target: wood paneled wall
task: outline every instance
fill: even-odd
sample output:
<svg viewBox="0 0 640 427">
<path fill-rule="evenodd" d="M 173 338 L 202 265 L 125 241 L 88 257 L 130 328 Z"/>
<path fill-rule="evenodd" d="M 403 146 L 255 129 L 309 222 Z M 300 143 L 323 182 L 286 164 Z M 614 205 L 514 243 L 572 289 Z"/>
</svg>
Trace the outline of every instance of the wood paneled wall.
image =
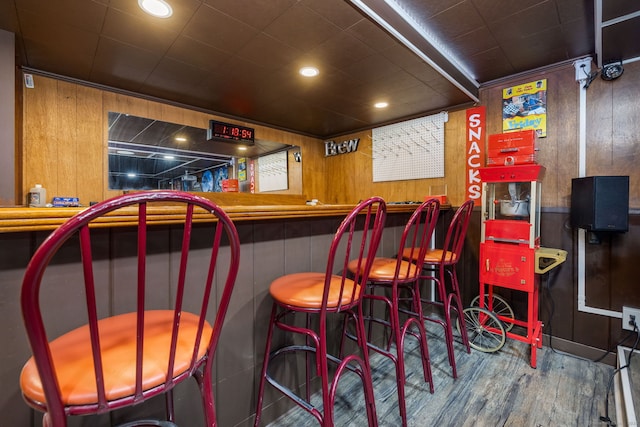
<svg viewBox="0 0 640 427">
<path fill-rule="evenodd" d="M 327 189 L 328 197 L 325 203 L 354 203 L 368 196 L 377 195 L 388 201 L 422 201 L 433 189 L 432 194 L 442 194 L 435 188 L 441 188 L 446 184 L 449 202 L 454 205 L 459 205 L 464 202 L 466 188 L 464 183 L 466 142 L 465 137 L 466 115 L 464 111 L 450 111 L 448 121 L 445 125 L 445 178 L 407 180 L 383 182 L 372 182 L 373 171 L 372 166 L 372 135 L 371 130 L 347 135 L 333 139 L 338 143 L 345 140 L 360 139 L 357 151 L 346 154 L 332 156 L 325 159 L 328 181 L 332 187 Z"/>
<path fill-rule="evenodd" d="M 114 111 L 202 128 L 208 128 L 208 120 L 221 117 L 171 105 L 89 87 L 80 84 L 34 75 L 35 89 L 22 88 L 24 104 L 23 111 L 22 167 L 20 204 L 26 204 L 26 196 L 31 186 L 39 182 L 46 188 L 48 200 L 54 196 L 75 196 L 80 198 L 81 203 L 87 205 L 92 201 L 98 201 L 123 193 L 108 189 L 107 112 Z M 299 163 L 294 161 L 290 154 L 289 169 L 289 190 L 269 193 L 302 195 L 306 191 L 322 194 L 322 180 L 316 178 L 316 174 L 322 174 L 322 144 L 317 139 L 262 126 L 253 125 L 259 138 L 300 146 L 303 160 Z"/>
</svg>

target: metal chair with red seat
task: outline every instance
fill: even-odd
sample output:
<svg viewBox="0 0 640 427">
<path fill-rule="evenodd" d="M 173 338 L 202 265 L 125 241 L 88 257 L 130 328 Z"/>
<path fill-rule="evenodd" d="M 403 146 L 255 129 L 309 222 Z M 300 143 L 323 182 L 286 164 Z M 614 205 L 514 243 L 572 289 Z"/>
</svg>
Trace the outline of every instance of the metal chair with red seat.
<svg viewBox="0 0 640 427">
<path fill-rule="evenodd" d="M 269 291 L 273 301 L 266 341 L 266 346 L 257 397 L 257 407 L 254 425 L 259 426 L 261 419 L 266 381 L 309 413 L 324 427 L 334 426 L 334 406 L 339 378 L 347 370 L 358 374 L 363 383 L 368 425 L 377 426 L 374 396 L 363 320 L 361 303 L 371 264 L 381 239 L 386 215 L 386 206 L 384 200 L 378 197 L 373 197 L 360 203 L 344 218 L 332 239 L 324 272 L 305 272 L 289 274 L 276 279 L 271 283 Z M 360 354 L 351 354 L 340 359 L 329 353 L 327 323 L 331 314 L 351 316 L 355 319 Z M 307 363 L 306 370 L 305 396 L 300 396 L 280 377 L 276 379 L 269 370 L 275 359 L 292 354 L 304 355 Z M 309 359 L 310 355 L 315 355 L 315 369 L 320 381 L 319 389 L 323 407 L 311 403 L 311 381 Z M 297 343 L 294 337 L 287 337 L 287 345 L 276 349 L 271 349 L 274 327 L 304 339 L 304 343 Z M 352 277 L 348 275 L 347 265 L 352 258 L 358 260 L 359 273 Z M 335 371 L 330 378 L 329 361 L 335 366 Z M 306 318 L 306 322 L 301 322 L 300 316 Z M 291 361 L 296 362 L 296 358 L 292 356 Z"/>
<path fill-rule="evenodd" d="M 436 286 L 437 296 L 436 300 L 421 299 L 424 304 L 434 305 L 442 308 L 444 319 L 423 313 L 423 319 L 441 324 L 444 328 L 449 362 L 452 370 L 453 377 L 457 379 L 457 373 L 454 350 L 453 327 L 451 317 L 452 309 L 456 312 L 461 331 L 467 331 L 464 323 L 463 309 L 456 269 L 457 264 L 460 259 L 470 219 L 474 204 L 474 200 L 466 200 L 456 211 L 449 225 L 442 248 L 427 250 L 420 279 L 435 282 Z M 403 254 L 404 258 L 416 262 L 415 253 L 411 253 L 411 248 L 405 248 Z M 467 335 L 462 334 L 461 338 L 466 351 L 471 352 Z"/>
<path fill-rule="evenodd" d="M 23 397 L 30 406 L 44 413 L 43 427 L 65 427 L 68 416 L 100 414 L 135 405 L 162 394 L 166 397 L 166 420 L 129 422 L 125 426 L 144 425 L 174 426 L 173 387 L 193 376 L 199 385 L 206 426 L 216 426 L 212 379 L 212 363 L 238 271 L 240 250 L 239 238 L 234 224 L 220 207 L 206 199 L 186 193 L 160 191 L 127 194 L 96 204 L 75 215 L 51 233 L 35 252 L 25 272 L 21 295 L 23 318 L 33 354 L 22 369 L 20 380 Z M 94 265 L 101 262 L 92 258 L 94 227 L 105 227 L 114 221 L 113 214 L 122 221 L 137 226 L 137 274 L 130 278 L 137 298 L 127 304 L 135 310 L 121 314 L 114 301 L 103 301 L 100 296 L 109 295 L 96 285 L 104 280 L 94 273 Z M 166 208 L 171 209 L 171 220 L 180 224 L 172 225 L 182 236 L 176 261 L 176 278 L 167 307 L 161 308 L 147 301 L 154 292 L 146 277 L 148 223 L 167 221 Z M 44 275 L 58 252 L 64 252 L 64 260 L 71 252 L 78 265 L 78 299 L 68 303 L 86 306 L 86 324 L 49 341 L 50 332 L 43 319 L 58 319 L 72 306 L 50 307 L 40 291 L 56 285 L 56 279 Z M 195 219 L 211 220 L 210 225 L 198 231 L 197 259 L 207 258 L 197 273 L 193 271 L 194 260 L 188 264 Z M 84 319 L 70 319 L 76 324 L 85 323 Z M 204 233 L 209 242 L 203 250 Z M 155 211 L 151 204 L 164 205 Z M 107 310 L 110 315 L 99 318 Z"/>
<path fill-rule="evenodd" d="M 374 307 L 370 303 L 368 312 L 365 317 L 365 322 L 381 324 L 389 328 L 391 332 L 385 349 L 374 344 L 369 335 L 368 340 L 369 348 L 391 359 L 395 366 L 399 409 L 403 427 L 407 425 L 405 393 L 404 342 L 408 333 L 416 337 L 420 345 L 421 356 L 425 381 L 429 383 L 431 394 L 434 390 L 425 326 L 421 320 L 420 285 L 419 279 L 427 249 L 437 222 L 439 213 L 439 201 L 431 198 L 423 203 L 413 212 L 403 230 L 396 258 L 375 257 L 368 278 L 368 289 L 363 298 L 366 302 L 382 301 L 387 310 L 389 319 L 377 318 L 374 314 Z M 404 288 L 413 295 L 412 309 L 418 316 L 408 316 L 401 325 L 399 313 L 400 309 L 400 293 Z M 348 267 L 352 275 L 357 272 L 358 260 L 353 260 Z M 389 288 L 391 295 L 375 293 L 375 287 Z M 395 340 L 396 352 L 391 351 L 391 341 Z M 347 331 L 346 324 L 342 335 L 353 338 Z M 403 254 L 417 261 L 413 262 L 403 259 Z M 418 333 L 411 331 L 411 325 L 416 326 Z"/>
</svg>

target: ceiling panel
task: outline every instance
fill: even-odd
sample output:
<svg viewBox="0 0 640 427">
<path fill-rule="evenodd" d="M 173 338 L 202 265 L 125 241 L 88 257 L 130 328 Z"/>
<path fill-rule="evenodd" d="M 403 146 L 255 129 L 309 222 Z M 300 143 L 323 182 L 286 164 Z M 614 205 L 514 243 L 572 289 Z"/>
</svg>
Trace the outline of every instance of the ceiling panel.
<svg viewBox="0 0 640 427">
<path fill-rule="evenodd" d="M 594 1 L 585 0 L 170 0 L 175 15 L 165 21 L 147 15 L 131 0 L 8 0 L 0 2 L 0 29 L 16 33 L 17 64 L 32 72 L 43 72 L 178 103 L 251 122 L 262 123 L 321 138 L 329 138 L 438 111 L 466 106 L 475 101 L 480 84 L 555 63 L 598 54 L 603 58 L 631 59 L 639 56 L 640 24 L 635 20 L 616 22 L 622 16 L 638 13 L 638 2 L 625 0 L 594 0 L 602 3 L 602 51 L 597 51 Z M 298 76 L 298 67 L 309 64 L 320 68 L 320 76 L 311 80 Z M 372 103 L 383 98 L 391 104 L 386 110 L 374 110 Z M 422 35 L 427 34 L 447 50 L 442 55 Z"/>
</svg>

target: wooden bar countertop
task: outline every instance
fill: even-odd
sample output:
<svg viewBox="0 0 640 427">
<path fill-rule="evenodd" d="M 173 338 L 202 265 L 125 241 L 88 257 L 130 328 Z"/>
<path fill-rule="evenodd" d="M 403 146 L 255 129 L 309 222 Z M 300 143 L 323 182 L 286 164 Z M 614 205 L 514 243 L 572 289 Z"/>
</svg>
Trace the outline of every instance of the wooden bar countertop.
<svg viewBox="0 0 640 427">
<path fill-rule="evenodd" d="M 344 204 L 318 204 L 314 206 L 307 205 L 304 200 L 300 203 L 300 198 L 296 198 L 297 204 L 277 204 L 249 205 L 245 204 L 227 205 L 223 202 L 232 200 L 215 200 L 229 215 L 233 221 L 275 220 L 279 219 L 304 218 L 336 216 L 345 216 L 355 206 Z M 31 231 L 53 230 L 74 215 L 87 207 L 41 208 L 17 207 L 0 208 L 0 233 Z M 167 205 L 157 206 L 149 205 L 147 223 L 158 225 L 175 223 L 181 221 L 184 207 Z M 123 208 L 95 221 L 95 227 L 111 227 L 136 225 L 137 208 Z M 387 205 L 387 213 L 406 213 L 413 212 L 418 205 L 414 203 L 395 203 Z M 195 214 L 195 221 L 205 222 L 211 219 L 209 215 L 203 210 Z"/>
</svg>

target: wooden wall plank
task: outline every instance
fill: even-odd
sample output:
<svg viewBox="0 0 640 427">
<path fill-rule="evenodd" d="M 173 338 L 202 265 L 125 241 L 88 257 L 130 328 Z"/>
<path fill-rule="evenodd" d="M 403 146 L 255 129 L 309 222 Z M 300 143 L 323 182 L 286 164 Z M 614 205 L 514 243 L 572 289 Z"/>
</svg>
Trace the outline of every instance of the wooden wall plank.
<svg viewBox="0 0 640 427">
<path fill-rule="evenodd" d="M 93 201 L 99 201 L 103 199 L 103 180 L 108 170 L 103 160 L 107 155 L 107 143 L 106 134 L 103 138 L 102 108 L 102 98 L 100 90 L 78 85 L 77 90 L 77 136 L 78 158 L 75 167 L 77 177 L 75 193 L 85 205 Z"/>
<path fill-rule="evenodd" d="M 33 75 L 35 88 L 24 90 L 24 103 L 23 118 L 24 122 L 23 145 L 23 191 L 25 203 L 29 188 L 39 182 L 47 191 L 47 199 L 58 190 L 58 179 L 57 175 L 58 169 L 57 147 L 59 133 L 56 113 L 58 104 L 57 81 Z"/>
<path fill-rule="evenodd" d="M 79 162 L 78 154 L 79 148 L 77 137 L 77 124 L 79 118 L 77 114 L 77 85 L 68 82 L 58 81 L 57 88 L 57 107 L 55 113 L 56 129 L 57 169 L 57 188 L 50 191 L 47 195 L 50 200 L 53 196 L 70 197 L 77 197 L 77 166 Z"/>
</svg>

